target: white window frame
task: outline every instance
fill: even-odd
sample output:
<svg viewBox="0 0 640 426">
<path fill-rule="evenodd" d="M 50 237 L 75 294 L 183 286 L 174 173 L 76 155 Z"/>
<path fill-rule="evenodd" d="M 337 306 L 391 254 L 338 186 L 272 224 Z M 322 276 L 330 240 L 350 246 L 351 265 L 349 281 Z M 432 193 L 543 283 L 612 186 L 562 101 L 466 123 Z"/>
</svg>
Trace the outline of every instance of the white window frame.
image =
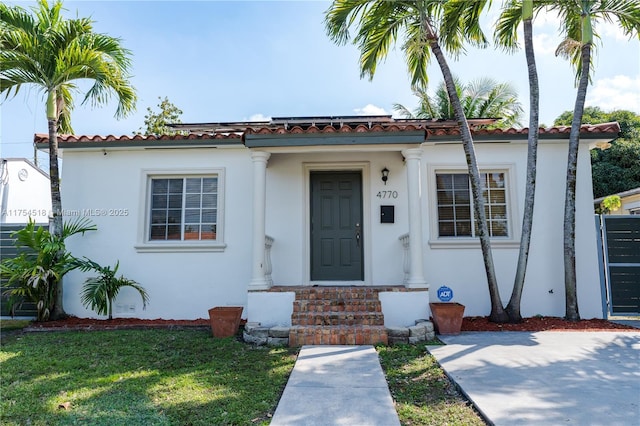
<svg viewBox="0 0 640 426">
<path fill-rule="evenodd" d="M 137 242 L 135 248 L 137 252 L 223 252 L 227 246 L 224 242 L 225 184 L 225 167 L 194 169 L 145 169 L 141 172 L 139 219 Z M 216 240 L 150 240 L 149 233 L 151 217 L 150 213 L 151 205 L 151 184 L 153 179 L 179 179 L 210 176 L 218 178 Z"/>
<path fill-rule="evenodd" d="M 480 247 L 479 238 L 475 236 L 449 236 L 439 237 L 439 230 L 436 175 L 456 173 L 468 174 L 468 168 L 466 164 L 432 164 L 427 167 L 427 174 L 429 193 L 428 199 L 429 215 L 429 227 L 430 231 L 429 244 L 431 248 L 475 248 Z M 520 231 L 518 220 L 519 216 L 516 204 L 517 197 L 516 192 L 515 163 L 492 163 L 492 164 L 479 165 L 479 173 L 503 173 L 506 187 L 505 195 L 506 199 L 507 225 L 508 237 L 500 236 L 490 237 L 492 248 L 509 248 L 518 247 Z"/>
</svg>

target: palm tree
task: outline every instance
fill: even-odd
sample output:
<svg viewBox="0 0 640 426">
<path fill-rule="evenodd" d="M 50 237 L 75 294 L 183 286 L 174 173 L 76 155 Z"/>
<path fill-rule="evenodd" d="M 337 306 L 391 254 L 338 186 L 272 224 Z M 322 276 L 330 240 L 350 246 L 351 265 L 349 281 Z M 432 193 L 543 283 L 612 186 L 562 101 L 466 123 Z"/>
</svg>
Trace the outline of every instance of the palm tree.
<svg viewBox="0 0 640 426">
<path fill-rule="evenodd" d="M 63 224 L 61 236 L 51 234 L 47 229 L 36 225 L 31 218 L 26 226 L 12 235 L 15 239 L 14 245 L 18 251 L 18 255 L 14 257 L 5 259 L 0 263 L 0 276 L 7 279 L 8 289 L 3 292 L 3 296 L 7 297 L 10 311 L 14 313 L 14 308 L 25 302 L 32 302 L 36 305 L 38 322 L 48 320 L 55 305 L 56 287 L 66 273 L 79 267 L 76 259 L 65 249 L 65 240 L 72 235 L 81 234 L 98 229 L 88 219 L 82 218 L 72 222 Z"/>
<path fill-rule="evenodd" d="M 517 28 L 521 20 L 523 24 L 524 41 L 529 83 L 529 97 L 530 105 L 526 183 L 525 195 L 522 224 L 522 231 L 518 258 L 512 293 L 506 309 L 507 314 L 512 322 L 521 322 L 521 300 L 527 267 L 533 221 L 536 180 L 537 151 L 539 132 L 539 88 L 533 43 L 533 31 L 532 27 L 533 15 L 533 0 L 511 0 L 504 8 L 497 22 L 495 35 L 496 43 L 509 50 L 514 50 L 517 46 Z"/>
<path fill-rule="evenodd" d="M 478 17 L 487 2 L 482 0 L 472 2 L 459 0 L 446 2 L 439 0 L 401 1 L 367 0 L 334 0 L 326 14 L 325 21 L 327 33 L 334 42 L 345 45 L 350 39 L 350 27 L 356 23 L 358 30 L 353 42 L 360 50 L 360 75 L 373 78 L 378 63 L 387 55 L 390 45 L 396 42 L 401 30 L 405 39 L 402 45 L 411 77 L 411 86 L 425 88 L 428 81 L 427 66 L 433 53 L 440 67 L 461 133 L 463 146 L 468 166 L 479 236 L 485 267 L 491 302 L 490 320 L 504 323 L 508 318 L 503 308 L 500 298 L 491 249 L 481 184 L 471 132 L 455 86 L 454 80 L 441 47 L 455 54 L 461 51 L 464 41 L 481 46 L 487 45 L 487 41 L 479 26 Z"/>
<path fill-rule="evenodd" d="M 537 7 L 546 7 L 550 10 L 558 12 L 562 21 L 561 28 L 565 37 L 557 52 L 569 57 L 577 72 L 578 85 L 570 133 L 567 167 L 564 216 L 564 255 L 565 279 L 566 319 L 576 321 L 580 319 L 577 296 L 575 257 L 575 200 L 576 174 L 580 132 L 587 90 L 592 66 L 591 57 L 594 38 L 594 24 L 600 19 L 610 22 L 617 21 L 624 33 L 630 37 L 637 37 L 640 33 L 640 10 L 636 0 L 576 0 L 572 1 L 542 3 Z"/>
<path fill-rule="evenodd" d="M 459 79 L 454 76 L 454 83 L 464 111 L 467 118 L 502 118 L 499 122 L 489 127 L 507 128 L 520 125 L 519 120 L 523 110 L 518 98 L 517 91 L 510 83 L 499 83 L 488 77 L 479 78 L 466 84 L 461 83 Z M 432 119 L 454 119 L 455 115 L 445 85 L 441 83 L 432 97 L 425 90 L 419 88 L 413 91 L 419 99 L 420 105 L 413 111 L 400 104 L 394 104 L 394 110 L 400 113 L 403 118 Z"/>
<path fill-rule="evenodd" d="M 119 266 L 119 261 L 117 261 L 113 269 L 109 266 L 102 266 L 87 258 L 78 262 L 77 265 L 82 271 L 87 271 L 92 270 L 100 274 L 96 277 L 90 277 L 86 279 L 81 292 L 81 301 L 84 306 L 90 308 L 100 315 L 108 315 L 109 320 L 113 320 L 113 302 L 123 287 L 131 287 L 139 293 L 142 299 L 144 310 L 149 300 L 149 296 L 145 289 L 138 283 L 121 275 L 120 278 L 116 276 Z"/>
<path fill-rule="evenodd" d="M 73 92 L 77 90 L 76 81 L 84 79 L 93 80 L 93 85 L 86 93 L 83 103 L 90 101 L 92 105 L 105 104 L 113 93 L 117 96 L 118 103 L 116 118 L 124 116 L 135 108 L 136 94 L 129 81 L 130 52 L 122 47 L 119 39 L 93 32 L 92 22 L 89 18 L 66 19 L 61 15 L 62 1 L 56 0 L 50 7 L 47 0 L 40 0 L 37 8 L 33 8 L 33 14 L 18 6 L 10 7 L 0 2 L 0 92 L 7 97 L 16 95 L 23 84 L 34 85 L 40 89 L 46 97 L 46 111 L 48 123 L 50 166 L 50 182 L 53 214 L 50 220 L 50 231 L 53 235 L 62 236 L 62 206 L 60 194 L 58 155 L 58 132 L 72 132 L 70 124 L 70 113 L 73 108 Z M 62 299 L 62 281 L 57 288 L 56 302 L 51 318 L 65 317 Z"/>
</svg>

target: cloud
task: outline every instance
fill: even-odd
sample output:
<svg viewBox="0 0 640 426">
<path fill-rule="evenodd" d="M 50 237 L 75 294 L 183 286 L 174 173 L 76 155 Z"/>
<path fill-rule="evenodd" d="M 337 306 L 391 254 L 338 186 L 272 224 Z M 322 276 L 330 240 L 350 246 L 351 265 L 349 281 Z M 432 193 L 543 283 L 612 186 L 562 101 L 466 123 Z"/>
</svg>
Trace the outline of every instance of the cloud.
<svg viewBox="0 0 640 426">
<path fill-rule="evenodd" d="M 533 36 L 533 40 L 534 50 L 536 55 L 554 55 L 557 47 L 559 43 L 558 37 L 553 37 L 546 33 L 542 33 Z"/>
<path fill-rule="evenodd" d="M 270 121 L 271 119 L 271 117 L 265 116 L 264 115 L 260 113 L 256 113 L 256 114 L 251 115 L 248 120 L 243 120 L 246 121 Z"/>
<path fill-rule="evenodd" d="M 640 75 L 634 78 L 624 75 L 618 75 L 611 78 L 607 78 L 596 80 L 594 85 L 588 89 L 586 104 L 592 106 L 597 106 L 605 110 L 625 109 L 640 113 Z"/>
<path fill-rule="evenodd" d="M 357 115 L 369 116 L 370 115 L 388 115 L 390 114 L 383 109 L 372 104 L 368 104 L 362 108 L 355 108 L 354 111 Z"/>
</svg>

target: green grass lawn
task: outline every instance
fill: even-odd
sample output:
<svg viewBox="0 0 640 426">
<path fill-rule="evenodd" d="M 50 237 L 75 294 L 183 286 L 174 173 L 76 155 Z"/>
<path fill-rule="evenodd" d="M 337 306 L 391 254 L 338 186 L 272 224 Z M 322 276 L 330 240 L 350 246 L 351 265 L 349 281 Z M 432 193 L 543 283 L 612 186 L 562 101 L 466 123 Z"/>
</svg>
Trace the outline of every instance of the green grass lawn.
<svg viewBox="0 0 640 426">
<path fill-rule="evenodd" d="M 3 320 L 0 356 L 0 425 L 227 425 L 268 424 L 295 361 L 297 350 L 257 348 L 232 339 L 213 339 L 209 331 L 169 330 L 137 330 L 72 332 L 21 333 L 7 330 L 18 327 Z M 484 424 L 458 393 L 423 346 L 402 345 L 377 348 L 402 424 L 407 425 L 451 425 Z"/>
<path fill-rule="evenodd" d="M 119 331 L 28 333 L 4 339 L 0 356 L 0 380 L 1 386 L 0 417 L 2 425 L 69 425 L 74 424 L 97 425 L 242 425 L 268 423 L 269 416 L 274 410 L 295 361 L 295 351 L 287 349 L 258 349 L 231 338 L 214 340 L 208 331 L 125 330 Z M 69 402 L 68 410 L 58 406 Z"/>
<path fill-rule="evenodd" d="M 390 347 L 380 346 L 377 349 L 400 420 L 403 425 L 486 425 L 477 413 L 449 380 L 434 358 L 426 352 L 424 345 L 399 345 Z"/>
</svg>

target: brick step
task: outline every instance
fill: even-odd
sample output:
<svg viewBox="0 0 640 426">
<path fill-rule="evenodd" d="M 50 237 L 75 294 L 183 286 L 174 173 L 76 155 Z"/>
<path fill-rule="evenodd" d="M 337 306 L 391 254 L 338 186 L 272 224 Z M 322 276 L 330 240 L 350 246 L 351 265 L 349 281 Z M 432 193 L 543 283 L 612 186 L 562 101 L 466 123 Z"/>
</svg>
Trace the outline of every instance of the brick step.
<svg viewBox="0 0 640 426">
<path fill-rule="evenodd" d="M 292 315 L 292 325 L 299 325 L 303 326 L 308 325 L 323 326 L 321 325 L 332 326 L 343 325 L 348 326 L 361 325 L 380 326 L 384 325 L 384 315 L 380 312 L 294 312 Z"/>
<path fill-rule="evenodd" d="M 368 287 L 313 287 L 311 288 L 299 289 L 295 290 L 296 296 L 296 300 L 342 300 L 346 301 L 353 300 L 360 300 L 364 299 L 377 300 L 380 289 Z"/>
<path fill-rule="evenodd" d="M 380 301 L 376 299 L 364 299 L 362 300 L 353 300 L 349 301 L 339 300 L 294 300 L 293 305 L 293 313 L 302 312 L 381 312 L 382 310 Z"/>
<path fill-rule="evenodd" d="M 289 347 L 295 347 L 306 345 L 361 345 L 388 344 L 388 339 L 387 332 L 384 326 L 359 325 L 355 326 L 292 326 L 289 333 Z"/>
</svg>

